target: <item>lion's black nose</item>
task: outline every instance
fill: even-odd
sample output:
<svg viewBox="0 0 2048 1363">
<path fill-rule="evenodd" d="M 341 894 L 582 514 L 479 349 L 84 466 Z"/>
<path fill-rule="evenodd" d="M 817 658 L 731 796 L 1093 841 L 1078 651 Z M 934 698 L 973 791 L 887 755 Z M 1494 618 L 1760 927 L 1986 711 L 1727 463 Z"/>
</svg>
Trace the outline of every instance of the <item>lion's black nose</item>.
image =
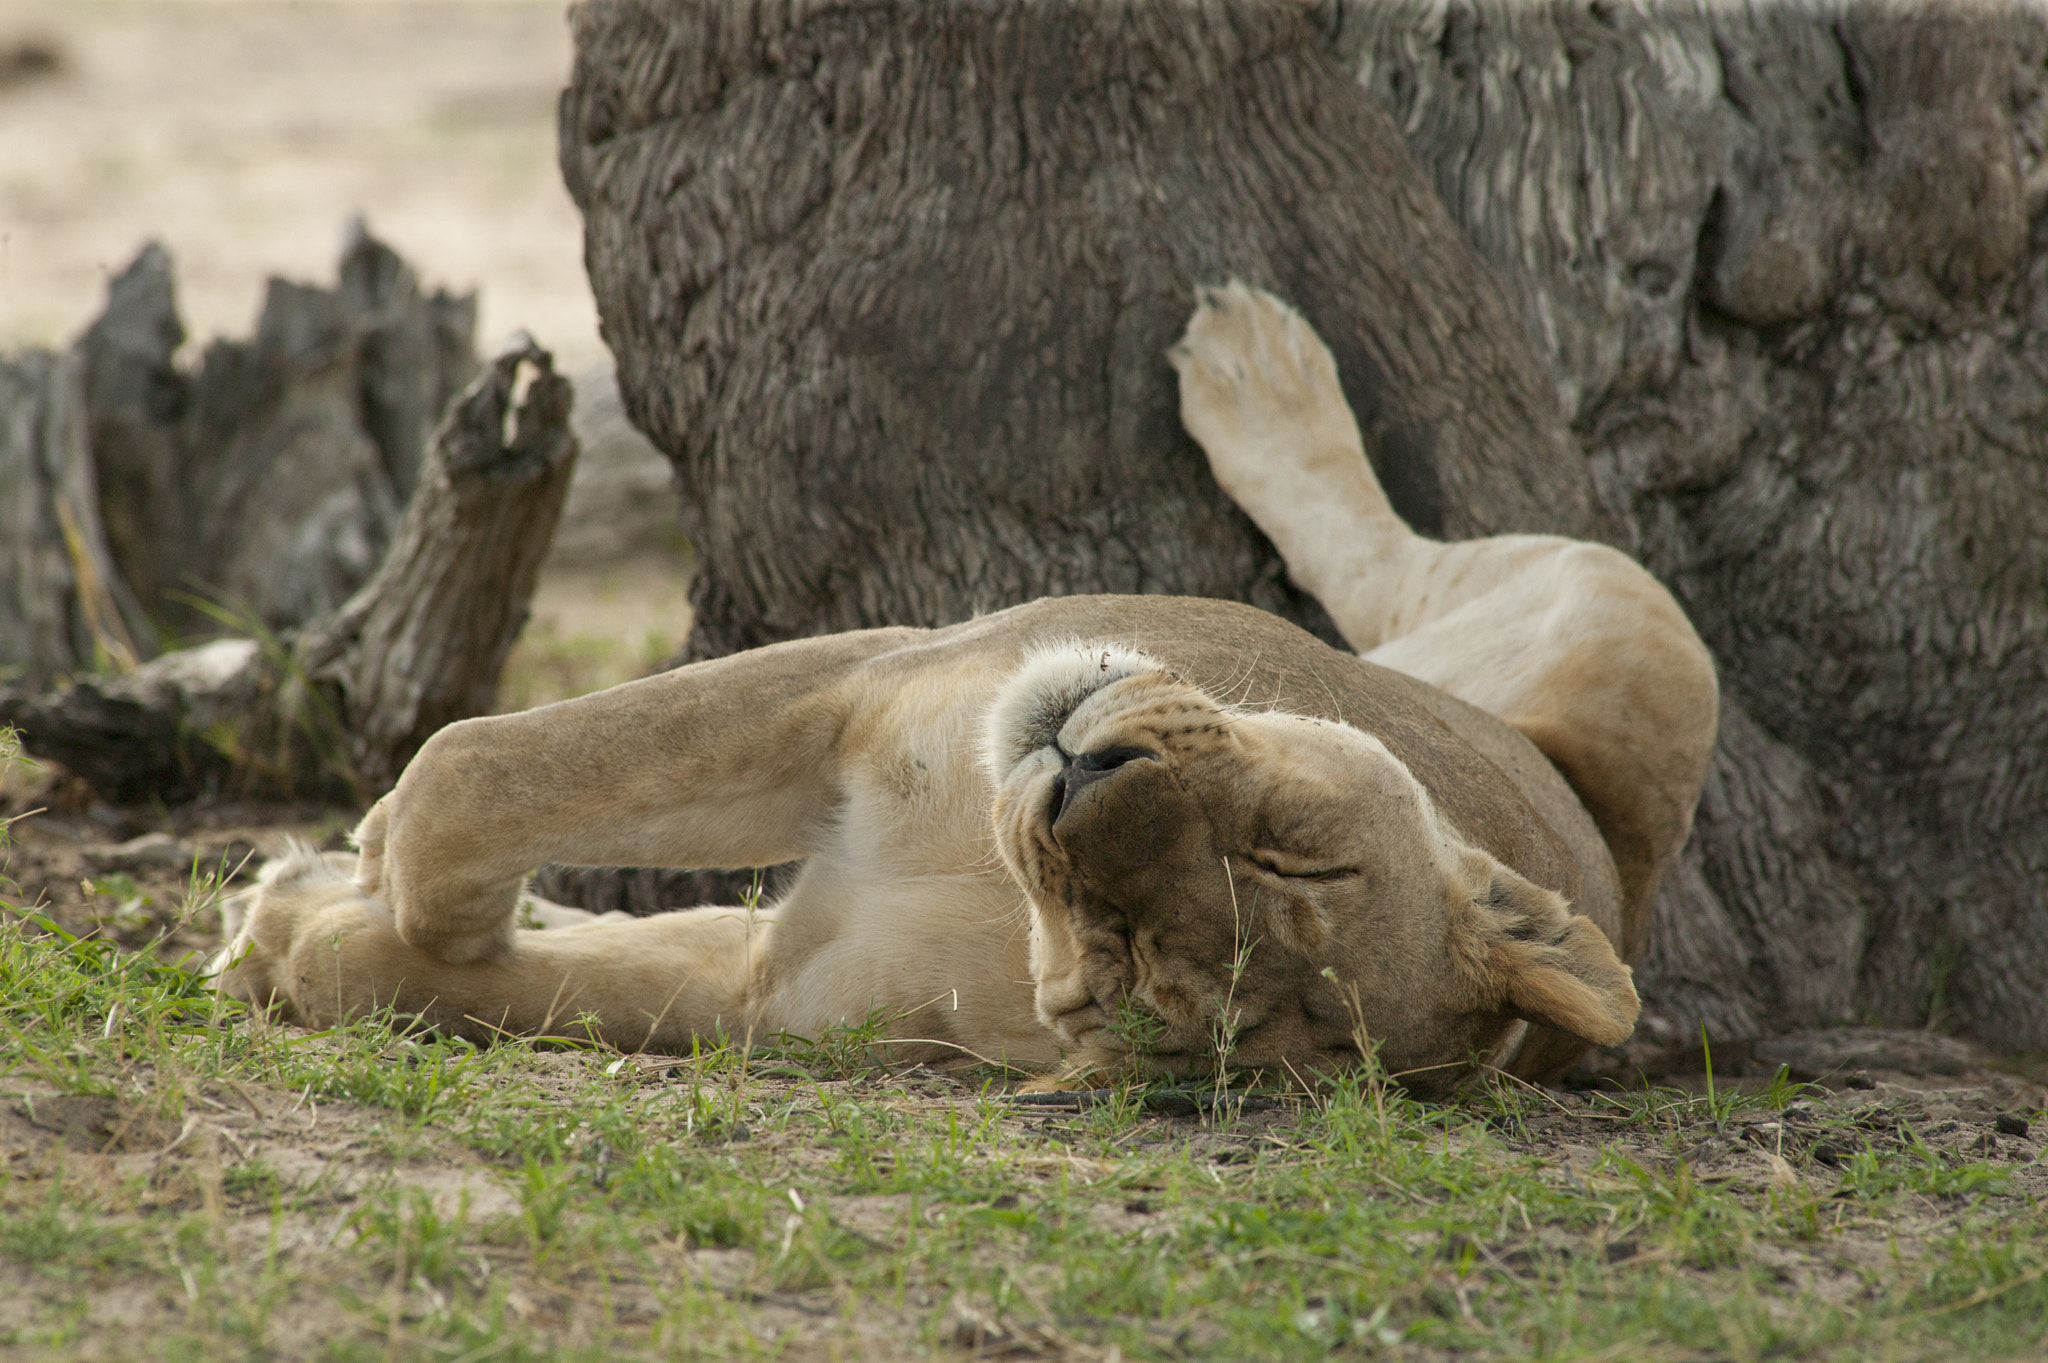
<svg viewBox="0 0 2048 1363">
<path fill-rule="evenodd" d="M 1062 817 L 1083 789 L 1132 761 L 1157 759 L 1157 754 L 1150 749 L 1132 746 L 1124 746 L 1083 753 L 1072 759 L 1058 781 L 1058 807 L 1054 815 L 1055 822 Z"/>
</svg>

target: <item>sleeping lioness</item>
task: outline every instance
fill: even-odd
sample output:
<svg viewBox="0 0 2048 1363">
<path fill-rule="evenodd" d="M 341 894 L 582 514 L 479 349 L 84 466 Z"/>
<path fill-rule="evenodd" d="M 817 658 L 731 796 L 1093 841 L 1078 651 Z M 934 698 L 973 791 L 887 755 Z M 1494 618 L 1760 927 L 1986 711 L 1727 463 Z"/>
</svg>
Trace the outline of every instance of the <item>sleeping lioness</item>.
<svg viewBox="0 0 2048 1363">
<path fill-rule="evenodd" d="M 1365 658 L 1338 652 L 1279 619 L 1239 604 L 1149 596 L 1047 599 L 943 629 L 880 629 L 764 647 L 535 710 L 451 725 L 432 739 L 358 828 L 359 859 L 296 851 L 270 865 L 220 963 L 222 989 L 315 1026 L 384 1006 L 460 1035 L 594 1033 L 625 1049 L 677 1050 L 714 1035 L 804 1034 L 882 1015 L 903 1057 L 980 1056 L 1075 1082 L 1095 1068 L 1209 1074 L 1220 1064 L 1308 1077 L 1356 1062 L 1364 1045 L 1420 1092 L 1443 1091 L 1482 1065 L 1548 1078 L 1587 1047 L 1626 1039 L 1639 1011 L 1629 968 L 1658 875 L 1685 839 L 1715 730 L 1715 683 L 1707 654 L 1664 589 L 1614 550 L 1541 536 L 1440 544 L 1413 536 L 1381 495 L 1326 348 L 1284 303 L 1236 285 L 1206 293 L 1175 351 L 1185 421 L 1219 476 Z M 763 866 L 801 858 L 802 872 L 773 905 L 601 919 L 521 897 L 535 865 Z"/>
</svg>

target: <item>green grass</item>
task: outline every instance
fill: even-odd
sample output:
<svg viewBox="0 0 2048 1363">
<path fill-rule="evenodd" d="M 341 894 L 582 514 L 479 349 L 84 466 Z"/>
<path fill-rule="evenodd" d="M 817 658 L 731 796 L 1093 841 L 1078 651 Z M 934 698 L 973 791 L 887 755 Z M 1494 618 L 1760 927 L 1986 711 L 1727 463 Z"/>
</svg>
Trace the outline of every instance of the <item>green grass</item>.
<svg viewBox="0 0 2048 1363">
<path fill-rule="evenodd" d="M 665 1063 L 561 1044 L 474 1046 L 405 1032 L 382 1018 L 315 1035 L 253 1019 L 176 966 L 15 912 L 0 927 L 0 1349 L 21 1357 L 417 1359 L 947 1357 L 979 1346 L 986 1355 L 1107 1358 L 1966 1359 L 2040 1356 L 2048 1326 L 2048 1223 L 2040 1169 L 1938 1143 L 1902 1099 L 1851 1107 L 1797 1085 L 1565 1096 L 1501 1085 L 1441 1106 L 1411 1101 L 1368 1072 L 1270 1106 L 1222 1101 L 1195 1118 L 1157 1116 L 1158 1091 L 1127 1085 L 1076 1111 L 1013 1104 L 998 1073 L 941 1074 L 891 1065 L 870 1026 L 753 1049 L 715 1045 Z M 92 1118 L 59 1140 L 59 1110 Z"/>
</svg>

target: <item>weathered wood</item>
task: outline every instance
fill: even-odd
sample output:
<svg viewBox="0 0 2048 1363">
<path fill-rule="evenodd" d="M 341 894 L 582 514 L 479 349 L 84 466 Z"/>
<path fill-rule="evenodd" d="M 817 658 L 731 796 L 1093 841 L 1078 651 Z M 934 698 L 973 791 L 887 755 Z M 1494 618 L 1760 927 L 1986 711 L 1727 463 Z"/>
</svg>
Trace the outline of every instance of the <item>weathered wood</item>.
<svg viewBox="0 0 2048 1363">
<path fill-rule="evenodd" d="M 358 779 L 370 790 L 388 789 L 423 741 L 447 723 L 490 711 L 506 656 L 517 638 L 575 466 L 576 442 L 568 424 L 575 392 L 568 378 L 555 374 L 549 354 L 521 336 L 457 399 L 436 431 L 420 473 L 420 484 L 390 552 L 371 580 L 339 611 L 305 630 L 294 653 L 310 682 L 333 693 Z"/>
<path fill-rule="evenodd" d="M 34 350 L 0 362 L 0 679 L 40 687 L 65 674 L 103 664 L 130 667 L 153 648 L 146 622 L 115 567 L 101 526 L 94 470 L 86 443 L 84 406 L 77 362 L 67 356 Z"/>
<path fill-rule="evenodd" d="M 0 724 L 17 730 L 28 753 L 57 762 L 86 781 L 104 798 L 123 803 L 174 803 L 235 788 L 312 795 L 347 790 L 344 782 L 318 776 L 293 745 L 298 726 L 280 724 L 275 697 L 284 674 L 277 655 L 266 657 L 251 639 L 225 639 L 163 655 L 130 672 L 110 677 L 81 677 L 55 690 L 0 687 Z M 278 774 L 297 778 L 293 783 L 277 781 Z M 280 752 L 279 733 L 288 739 Z"/>
<path fill-rule="evenodd" d="M 193 601 L 210 601 L 274 630 L 295 627 L 336 609 L 379 564 L 403 512 L 431 424 L 473 372 L 474 298 L 422 293 L 409 267 L 358 224 L 349 233 L 335 290 L 271 279 L 254 339 L 211 343 L 195 371 L 179 369 L 173 357 L 183 339 L 168 253 L 152 243 L 110 285 L 108 307 L 76 346 L 85 366 L 92 444 L 113 550 L 124 574 L 152 614 L 182 633 L 216 631 L 220 624 Z"/>
<path fill-rule="evenodd" d="M 576 445 L 568 423 L 574 392 L 545 351 L 521 337 L 460 395 L 437 428 L 391 552 L 373 577 L 336 611 L 300 633 L 262 640 L 228 639 L 172 653 L 114 679 L 85 679 L 59 691 L 0 690 L 0 723 L 18 728 L 30 753 L 56 759 L 112 799 L 173 801 L 218 791 L 371 798 L 389 785 L 422 742 L 441 725 L 490 710 L 503 661 L 518 633 L 574 466 Z"/>
</svg>

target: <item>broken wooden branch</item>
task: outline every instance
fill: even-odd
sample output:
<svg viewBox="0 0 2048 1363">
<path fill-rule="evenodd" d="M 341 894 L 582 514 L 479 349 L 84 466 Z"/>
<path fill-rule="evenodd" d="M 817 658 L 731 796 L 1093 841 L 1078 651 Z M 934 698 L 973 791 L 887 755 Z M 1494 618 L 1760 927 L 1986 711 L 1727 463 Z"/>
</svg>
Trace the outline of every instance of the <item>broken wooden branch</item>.
<svg viewBox="0 0 2048 1363">
<path fill-rule="evenodd" d="M 573 473 L 577 446 L 568 421 L 575 396 L 570 380 L 555 373 L 548 353 L 521 335 L 454 403 L 433 436 L 416 491 L 392 548 L 373 578 L 336 613 L 306 628 L 294 652 L 309 681 L 335 695 L 358 779 L 371 789 L 387 789 L 426 738 L 445 724 L 490 711 L 506 656 L 517 639 Z"/>
</svg>

